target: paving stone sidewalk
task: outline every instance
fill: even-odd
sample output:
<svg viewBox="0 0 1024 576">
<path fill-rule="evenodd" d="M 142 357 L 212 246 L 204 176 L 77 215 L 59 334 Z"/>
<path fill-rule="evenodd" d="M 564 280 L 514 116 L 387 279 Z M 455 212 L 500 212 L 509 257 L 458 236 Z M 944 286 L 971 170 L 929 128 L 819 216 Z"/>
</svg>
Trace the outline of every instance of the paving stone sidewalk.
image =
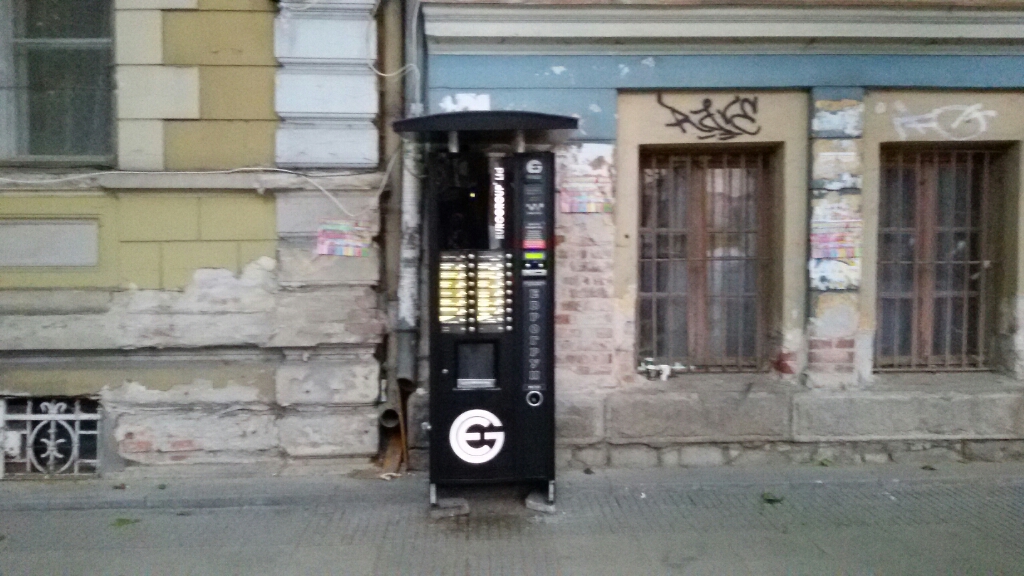
<svg viewBox="0 0 1024 576">
<path fill-rule="evenodd" d="M 528 511 L 515 488 L 470 489 L 452 492 L 470 501 L 470 515 L 433 520 L 428 512 L 425 476 L 413 475 L 390 481 L 341 477 L 169 478 L 133 479 L 122 489 L 114 479 L 69 483 L 0 482 L 0 574 L 408 574 L 412 575 L 775 574 L 1024 574 L 1024 465 L 946 465 L 935 471 L 896 466 L 841 468 L 614 470 L 561 475 L 557 514 Z"/>
</svg>

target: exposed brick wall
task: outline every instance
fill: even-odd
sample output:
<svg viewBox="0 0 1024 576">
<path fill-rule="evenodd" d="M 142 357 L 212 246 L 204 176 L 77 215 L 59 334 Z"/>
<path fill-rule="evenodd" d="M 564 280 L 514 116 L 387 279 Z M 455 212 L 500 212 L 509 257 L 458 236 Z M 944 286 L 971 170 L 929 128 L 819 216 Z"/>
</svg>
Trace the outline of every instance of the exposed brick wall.
<svg viewBox="0 0 1024 576">
<path fill-rule="evenodd" d="M 558 213 L 556 225 L 556 369 L 558 373 L 558 385 L 564 389 L 590 388 L 613 385 L 615 381 L 614 356 L 616 342 L 614 326 L 615 306 L 613 295 L 613 258 L 614 224 L 610 214 L 580 214 Z"/>
<path fill-rule="evenodd" d="M 807 342 L 809 347 L 808 358 L 808 370 L 820 373 L 837 373 L 846 374 L 854 372 L 855 366 L 854 354 L 855 342 L 850 338 L 841 338 L 837 339 L 811 339 Z"/>
</svg>

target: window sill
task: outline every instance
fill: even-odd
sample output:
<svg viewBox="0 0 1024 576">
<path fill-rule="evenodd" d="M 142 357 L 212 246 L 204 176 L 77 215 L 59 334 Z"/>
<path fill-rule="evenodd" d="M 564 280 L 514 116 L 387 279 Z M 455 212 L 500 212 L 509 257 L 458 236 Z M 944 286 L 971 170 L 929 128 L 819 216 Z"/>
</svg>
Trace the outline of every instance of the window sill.
<svg viewBox="0 0 1024 576">
<path fill-rule="evenodd" d="M 644 388 L 654 391 L 697 392 L 736 392 L 740 393 L 780 391 L 787 389 L 792 389 L 798 385 L 797 380 L 793 379 L 785 379 L 774 373 L 766 372 L 750 372 L 748 373 L 693 373 L 674 375 L 663 381 L 659 379 L 649 380 L 644 379 Z"/>
</svg>

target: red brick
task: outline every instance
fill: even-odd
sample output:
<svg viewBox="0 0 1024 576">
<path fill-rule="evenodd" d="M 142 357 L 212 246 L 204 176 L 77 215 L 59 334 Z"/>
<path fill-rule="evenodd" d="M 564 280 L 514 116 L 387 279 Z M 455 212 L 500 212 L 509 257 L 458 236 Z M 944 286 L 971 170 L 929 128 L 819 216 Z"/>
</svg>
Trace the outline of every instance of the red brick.
<svg viewBox="0 0 1024 576">
<path fill-rule="evenodd" d="M 796 374 L 796 354 L 792 352 L 780 352 L 776 357 L 773 363 L 773 368 L 778 372 L 782 374 Z"/>
<path fill-rule="evenodd" d="M 809 345 L 809 349 L 812 350 L 829 349 L 833 348 L 833 341 L 825 339 L 810 339 L 808 343 Z"/>
<path fill-rule="evenodd" d="M 855 344 L 853 339 L 840 339 L 835 341 L 835 348 L 840 349 L 854 349 Z"/>
<path fill-rule="evenodd" d="M 183 440 L 175 440 L 170 443 L 169 451 L 192 451 L 200 449 L 196 445 L 194 441 L 190 439 Z"/>
<path fill-rule="evenodd" d="M 151 441 L 139 440 L 123 440 L 118 444 L 122 453 L 136 453 L 149 452 L 153 451 L 153 445 Z"/>
<path fill-rule="evenodd" d="M 555 324 L 570 324 L 570 316 L 567 314 L 555 314 Z"/>
</svg>

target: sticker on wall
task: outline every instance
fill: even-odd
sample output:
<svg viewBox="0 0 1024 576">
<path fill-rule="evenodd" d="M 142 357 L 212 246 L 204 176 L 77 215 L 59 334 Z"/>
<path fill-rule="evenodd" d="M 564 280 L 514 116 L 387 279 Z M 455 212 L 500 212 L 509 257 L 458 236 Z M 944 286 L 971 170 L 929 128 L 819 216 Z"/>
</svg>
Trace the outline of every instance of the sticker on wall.
<svg viewBox="0 0 1024 576">
<path fill-rule="evenodd" d="M 562 145 L 556 152 L 557 172 L 557 186 L 561 211 L 565 213 L 603 213 L 612 211 L 614 199 L 613 185 L 614 177 L 614 146 L 610 144 L 590 143 Z"/>
<path fill-rule="evenodd" d="M 372 243 L 373 232 L 372 227 L 345 220 L 326 220 L 320 222 L 318 229 L 316 251 L 316 255 L 326 255 L 356 257 L 368 256 L 368 250 Z"/>
</svg>

